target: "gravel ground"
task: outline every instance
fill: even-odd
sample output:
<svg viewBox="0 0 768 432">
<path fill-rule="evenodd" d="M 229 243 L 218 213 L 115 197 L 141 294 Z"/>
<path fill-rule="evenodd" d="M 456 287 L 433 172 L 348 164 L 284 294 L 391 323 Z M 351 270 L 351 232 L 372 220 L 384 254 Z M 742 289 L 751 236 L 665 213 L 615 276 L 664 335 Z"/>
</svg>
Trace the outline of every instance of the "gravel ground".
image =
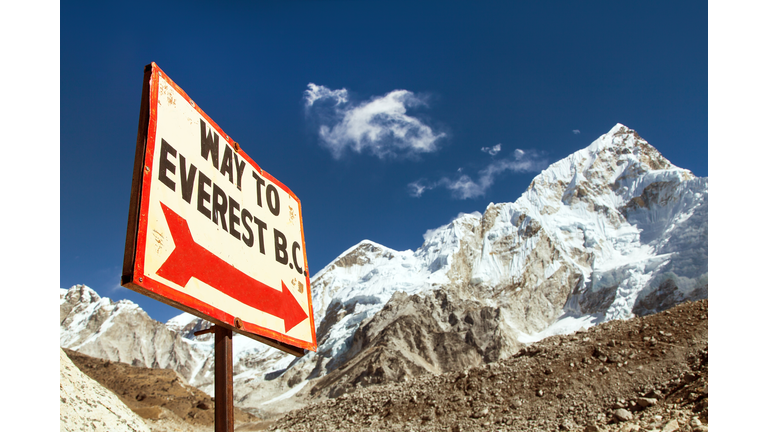
<svg viewBox="0 0 768 432">
<path fill-rule="evenodd" d="M 292 431 L 401 431 L 477 431 L 481 430 L 518 431 L 708 431 L 708 300 L 686 303 L 654 315 L 606 323 L 567 336 L 554 336 L 525 347 L 511 358 L 463 371 L 437 375 L 423 375 L 409 381 L 359 388 L 350 393 L 293 411 L 274 421 L 269 430 Z"/>
</svg>

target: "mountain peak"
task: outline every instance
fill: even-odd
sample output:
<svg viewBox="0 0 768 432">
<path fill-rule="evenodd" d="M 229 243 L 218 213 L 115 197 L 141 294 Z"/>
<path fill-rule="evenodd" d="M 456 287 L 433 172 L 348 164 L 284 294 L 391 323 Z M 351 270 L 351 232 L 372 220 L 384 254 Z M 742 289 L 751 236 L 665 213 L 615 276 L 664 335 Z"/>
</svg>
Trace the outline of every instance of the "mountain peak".
<svg viewBox="0 0 768 432">
<path fill-rule="evenodd" d="M 88 304 L 98 302 L 101 298 L 93 289 L 83 284 L 77 284 L 68 289 L 60 289 L 60 297 L 61 301 L 69 300 L 70 302 L 77 303 L 84 303 Z"/>
<path fill-rule="evenodd" d="M 624 125 L 621 123 L 617 123 L 616 125 L 612 127 L 610 131 L 606 134 L 609 135 L 615 135 L 619 133 L 623 133 L 625 131 L 629 129 Z"/>
<path fill-rule="evenodd" d="M 611 136 L 618 135 L 623 135 L 632 134 L 636 135 L 636 131 L 621 123 L 616 123 L 605 135 Z"/>
<path fill-rule="evenodd" d="M 622 164 L 630 162 L 630 166 L 637 164 L 644 172 L 648 171 L 679 168 L 670 163 L 657 149 L 637 134 L 635 130 L 629 128 L 618 122 L 609 132 L 596 140 L 586 149 L 595 158 L 599 157 L 617 164 Z"/>
<path fill-rule="evenodd" d="M 588 196 L 593 198 L 601 197 L 620 207 L 629 199 L 641 193 L 644 187 L 653 182 L 674 180 L 679 181 L 694 179 L 693 175 L 690 171 L 676 167 L 634 130 L 618 122 L 609 132 L 601 136 L 586 147 L 552 164 L 533 179 L 528 189 L 521 198 L 546 212 L 554 211 L 562 204 L 571 204 L 576 197 L 580 200 Z"/>
<path fill-rule="evenodd" d="M 366 264 L 372 256 L 385 256 L 392 255 L 395 251 L 387 247 L 372 241 L 366 239 L 351 247 L 341 254 L 324 269 L 317 273 L 318 275 L 332 268 L 337 267 L 347 268 L 356 265 Z"/>
</svg>

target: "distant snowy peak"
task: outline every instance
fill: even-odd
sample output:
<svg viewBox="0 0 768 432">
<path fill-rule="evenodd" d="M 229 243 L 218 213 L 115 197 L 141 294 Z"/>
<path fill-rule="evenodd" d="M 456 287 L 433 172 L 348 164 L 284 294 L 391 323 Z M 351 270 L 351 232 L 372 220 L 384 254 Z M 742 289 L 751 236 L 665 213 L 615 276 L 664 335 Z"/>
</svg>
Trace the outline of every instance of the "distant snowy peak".
<svg viewBox="0 0 768 432">
<path fill-rule="evenodd" d="M 380 281 L 380 274 L 402 274 L 401 270 L 409 268 L 415 263 L 412 251 L 399 252 L 368 240 L 365 240 L 350 248 L 314 276 L 311 281 L 314 314 L 317 323 L 322 319 L 331 303 L 332 299 L 363 297 L 381 295 L 380 289 L 376 286 Z"/>
<path fill-rule="evenodd" d="M 60 290 L 60 346 L 77 350 L 83 346 L 92 342 L 101 333 L 107 330 L 113 325 L 115 316 L 127 314 L 139 314 L 149 319 L 148 315 L 136 304 L 128 300 L 121 300 L 116 303 L 106 297 L 102 298 L 92 289 L 84 285 L 76 285 L 68 290 Z"/>
<path fill-rule="evenodd" d="M 191 382 L 210 368 L 202 369 L 207 359 L 207 351 L 199 349 L 163 324 L 152 319 L 136 304 L 128 300 L 113 301 L 106 297 L 101 297 L 90 288 L 84 285 L 77 285 L 67 290 L 60 290 L 60 346 L 78 351 L 91 356 L 147 367 L 173 368 Z"/>
<path fill-rule="evenodd" d="M 354 266 L 363 266 L 372 262 L 379 258 L 389 259 L 398 252 L 370 240 L 364 240 L 344 252 L 321 271 L 322 272 L 333 270 L 335 268 L 350 268 Z"/>
<path fill-rule="evenodd" d="M 621 206 L 652 182 L 673 180 L 681 181 L 695 178 L 689 170 L 679 168 L 670 163 L 660 152 L 632 130 L 621 124 L 617 124 L 608 133 L 603 135 L 588 146 L 553 164 L 535 177 L 519 201 L 526 202 L 537 208 L 543 214 L 553 213 L 562 205 L 574 204 L 587 198 L 603 201 L 614 206 Z"/>
<path fill-rule="evenodd" d="M 321 351 L 339 352 L 361 322 L 379 311 L 395 292 L 418 294 L 444 287 L 456 296 L 478 299 L 511 310 L 508 321 L 521 331 L 520 338 L 548 327 L 561 312 L 589 316 L 592 323 L 644 313 L 668 305 L 654 297 L 661 287 L 671 300 L 706 296 L 707 212 L 707 179 L 698 179 L 688 170 L 676 167 L 633 130 L 620 123 L 586 147 L 554 163 L 534 178 L 527 190 L 514 202 L 489 204 L 484 213 L 462 214 L 446 225 L 426 232 L 421 248 L 399 252 L 366 240 L 351 248 L 315 275 L 312 282 L 316 321 L 322 325 L 317 337 L 329 335 L 321 344 Z M 538 311 L 532 306 L 533 302 L 541 304 Z"/>
<path fill-rule="evenodd" d="M 214 338 L 213 334 L 206 334 L 198 336 L 193 335 L 196 332 L 210 328 L 212 324 L 208 321 L 186 312 L 184 312 L 168 320 L 166 323 L 167 328 L 179 334 L 184 338 L 192 342 L 198 342 L 209 341 Z"/>
<path fill-rule="evenodd" d="M 60 288 L 60 303 L 67 302 L 74 304 L 74 303 L 89 304 L 100 300 L 100 297 L 94 290 L 87 286 L 82 284 L 78 284 L 70 288 L 71 289 Z"/>
</svg>

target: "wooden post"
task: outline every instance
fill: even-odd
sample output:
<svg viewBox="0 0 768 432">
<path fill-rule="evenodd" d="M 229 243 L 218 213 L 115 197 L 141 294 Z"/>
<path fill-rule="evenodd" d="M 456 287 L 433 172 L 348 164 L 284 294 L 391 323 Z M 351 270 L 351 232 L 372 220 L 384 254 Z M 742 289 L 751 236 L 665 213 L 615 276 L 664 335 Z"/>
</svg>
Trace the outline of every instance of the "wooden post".
<svg viewBox="0 0 768 432">
<path fill-rule="evenodd" d="M 215 393 L 215 432 L 234 432 L 233 390 L 233 368 L 232 345 L 232 330 L 215 324 Z"/>
</svg>

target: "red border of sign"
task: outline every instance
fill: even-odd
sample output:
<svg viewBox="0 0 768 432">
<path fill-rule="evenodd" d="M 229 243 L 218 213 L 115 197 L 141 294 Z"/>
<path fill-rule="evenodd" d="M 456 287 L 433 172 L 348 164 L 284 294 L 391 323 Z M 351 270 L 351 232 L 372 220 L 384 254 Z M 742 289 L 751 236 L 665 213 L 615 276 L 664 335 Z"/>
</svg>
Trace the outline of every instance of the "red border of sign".
<svg viewBox="0 0 768 432">
<path fill-rule="evenodd" d="M 265 171 L 236 144 L 181 88 L 162 71 L 155 62 L 145 67 L 145 82 L 143 88 L 131 200 L 122 285 L 155 299 L 250 337 L 297 356 L 304 355 L 303 349 L 317 351 L 316 333 L 312 305 L 309 273 L 307 260 L 300 200 L 289 188 Z M 159 80 L 160 74 L 219 134 L 234 151 L 268 179 L 282 189 L 297 201 L 304 255 L 305 282 L 312 338 L 311 342 L 300 340 L 243 320 L 241 328 L 235 327 L 235 317 L 144 274 L 144 260 L 147 243 L 147 232 L 150 185 L 152 181 L 152 172 L 157 124 L 157 111 Z"/>
</svg>

